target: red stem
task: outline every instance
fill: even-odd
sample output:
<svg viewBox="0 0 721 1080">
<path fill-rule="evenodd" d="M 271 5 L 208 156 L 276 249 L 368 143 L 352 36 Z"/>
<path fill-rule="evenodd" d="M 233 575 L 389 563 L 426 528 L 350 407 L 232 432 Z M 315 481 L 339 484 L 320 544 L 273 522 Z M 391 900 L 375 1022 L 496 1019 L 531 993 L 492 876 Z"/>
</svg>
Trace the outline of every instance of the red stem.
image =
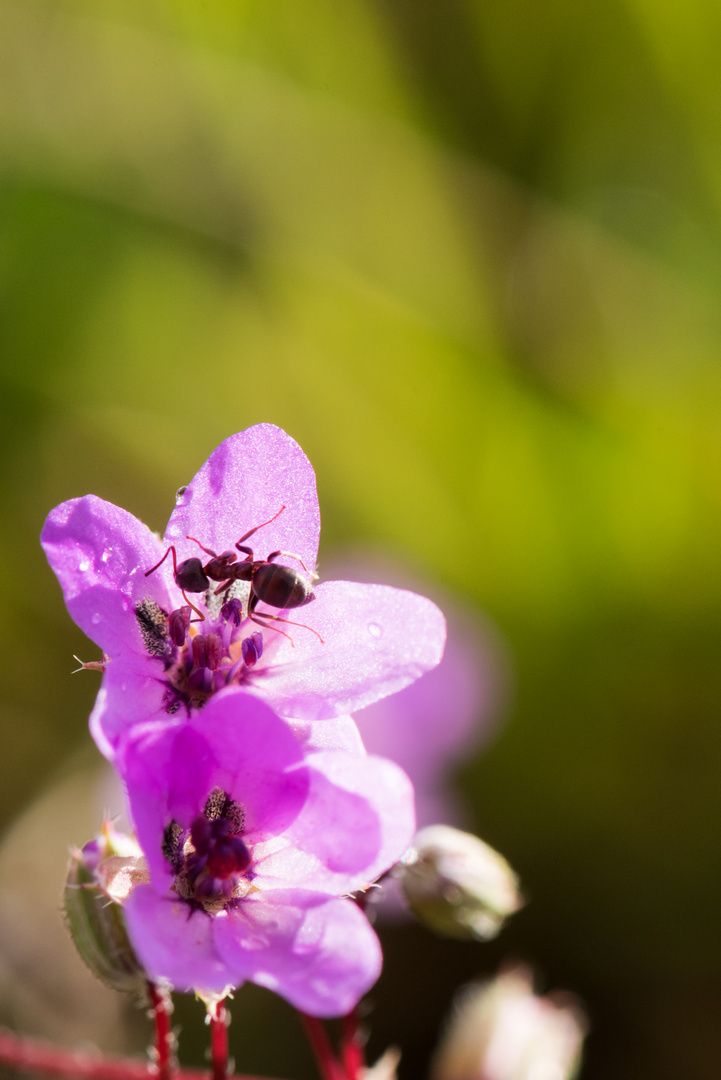
<svg viewBox="0 0 721 1080">
<path fill-rule="evenodd" d="M 33 1039 L 22 1037 L 0 1028 L 0 1063 L 19 1072 L 40 1074 L 44 1076 L 66 1078 L 70 1080 L 151 1080 L 156 1075 L 152 1067 L 145 1062 L 117 1057 L 106 1057 L 93 1053 L 78 1052 L 53 1046 Z M 183 1069 L 175 1071 L 174 1080 L 208 1080 L 208 1074 L 200 1070 Z M 263 1080 L 256 1076 L 237 1074 L 231 1080 Z"/>
<path fill-rule="evenodd" d="M 353 1011 L 342 1019 L 342 1053 L 344 1066 L 349 1080 L 360 1080 L 362 1070 L 365 1066 L 365 1057 L 359 1035 L 358 1011 L 356 1007 Z"/>
<path fill-rule="evenodd" d="M 230 1016 L 222 1001 L 213 1003 L 208 1009 L 211 1037 L 212 1080 L 226 1080 L 228 1071 L 228 1027 Z"/>
<path fill-rule="evenodd" d="M 151 1014 L 155 1024 L 155 1069 L 157 1080 L 172 1080 L 173 1067 L 172 1056 L 172 1035 L 170 1021 L 173 1006 L 169 992 L 152 983 L 148 983 L 148 988 L 151 1005 Z"/>
<path fill-rule="evenodd" d="M 322 1023 L 318 1018 L 299 1012 L 312 1047 L 315 1054 L 322 1080 L 347 1080 L 344 1069 L 334 1055 L 326 1032 Z"/>
</svg>

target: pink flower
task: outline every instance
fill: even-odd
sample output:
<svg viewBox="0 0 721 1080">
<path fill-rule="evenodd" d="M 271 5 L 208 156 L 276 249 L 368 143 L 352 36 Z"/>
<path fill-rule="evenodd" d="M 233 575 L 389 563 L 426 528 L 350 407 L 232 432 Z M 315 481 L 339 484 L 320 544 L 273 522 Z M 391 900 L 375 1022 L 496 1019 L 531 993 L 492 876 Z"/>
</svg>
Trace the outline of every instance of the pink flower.
<svg viewBox="0 0 721 1080">
<path fill-rule="evenodd" d="M 203 710 L 186 719 L 134 727 L 117 762 L 126 782 L 132 816 L 149 869 L 151 884 L 135 887 L 124 907 L 132 945 L 151 978 L 168 980 L 176 989 L 214 997 L 249 980 L 276 991 L 298 1008 L 317 1016 L 345 1015 L 378 977 L 381 964 L 380 944 L 362 912 L 347 896 L 371 883 L 402 857 L 414 830 L 412 786 L 403 772 L 393 763 L 361 754 L 303 746 L 291 727 L 258 698 L 239 690 L 227 689 L 213 696 Z"/>
<path fill-rule="evenodd" d="M 445 638 L 444 618 L 433 603 L 413 593 L 389 587 L 341 581 L 313 584 L 320 524 L 314 473 L 301 448 L 279 428 L 263 423 L 226 439 L 213 453 L 188 486 L 180 490 L 163 542 L 129 513 L 92 495 L 68 501 L 50 512 L 41 542 L 60 582 L 72 617 L 108 658 L 90 729 L 101 751 L 112 760 L 122 739 L 135 724 L 181 715 L 190 717 L 224 687 L 241 687 L 263 698 L 280 715 L 308 722 L 342 716 L 402 689 L 439 662 Z M 262 602 L 254 611 L 260 592 L 269 597 L 268 578 L 297 585 L 298 594 L 280 593 L 285 610 Z"/>
</svg>

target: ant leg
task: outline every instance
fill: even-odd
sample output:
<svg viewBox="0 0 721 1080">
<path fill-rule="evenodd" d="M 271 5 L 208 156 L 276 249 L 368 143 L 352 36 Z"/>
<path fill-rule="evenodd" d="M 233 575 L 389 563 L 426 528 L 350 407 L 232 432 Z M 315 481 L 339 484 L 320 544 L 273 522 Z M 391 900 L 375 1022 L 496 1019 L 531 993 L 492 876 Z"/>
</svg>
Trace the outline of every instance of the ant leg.
<svg viewBox="0 0 721 1080">
<path fill-rule="evenodd" d="M 170 553 L 172 552 L 173 560 L 173 565 L 174 579 L 177 575 L 177 568 L 175 547 L 172 544 L 166 551 L 162 558 L 156 565 L 146 572 L 144 576 L 148 576 L 160 567 Z"/>
<path fill-rule="evenodd" d="M 325 641 L 316 630 L 304 624 L 265 612 L 261 612 L 260 618 L 272 621 L 280 621 L 286 624 L 295 626 L 306 629 L 315 635 L 323 645 Z M 258 617 L 254 612 L 249 616 L 252 621 L 258 621 Z M 284 633 L 276 627 L 269 626 L 268 628 L 274 629 L 280 633 Z M 284 636 L 288 636 L 286 633 Z"/>
<path fill-rule="evenodd" d="M 204 552 L 214 558 L 218 557 L 217 556 L 216 552 L 208 548 L 203 545 L 195 538 L 190 536 L 186 536 L 186 539 L 194 541 Z"/>
<path fill-rule="evenodd" d="M 285 556 L 297 560 L 307 574 L 311 577 L 313 576 L 304 563 L 301 557 L 295 553 L 280 550 L 273 552 L 267 557 L 266 562 L 270 563 L 277 559 L 280 556 Z"/>
<path fill-rule="evenodd" d="M 253 622 L 267 629 L 271 629 L 279 633 L 290 641 L 291 647 L 295 647 L 293 640 L 286 632 L 263 621 L 263 615 L 259 616 L 251 613 L 248 617 Z M 267 616 L 270 620 L 278 617 Z"/>
<path fill-rule="evenodd" d="M 227 581 L 223 582 L 214 590 L 213 595 L 216 596 L 226 593 L 235 582 L 236 579 L 231 578 Z"/>
<path fill-rule="evenodd" d="M 238 550 L 250 550 L 241 548 L 240 546 L 244 541 L 248 539 L 256 532 L 260 529 L 273 522 L 285 509 L 285 503 L 276 514 L 265 522 L 253 528 L 240 537 L 238 542 L 235 545 Z"/>
<path fill-rule="evenodd" d="M 205 621 L 205 617 L 201 611 L 190 601 L 185 592 L 181 588 L 181 592 L 185 600 L 187 605 L 195 612 L 198 617 L 197 619 L 191 619 L 190 622 L 198 622 Z"/>
<path fill-rule="evenodd" d="M 235 546 L 237 550 L 238 550 L 248 555 L 249 559 L 245 561 L 252 562 L 253 560 L 253 549 L 247 545 L 243 545 L 239 542 Z"/>
<path fill-rule="evenodd" d="M 295 648 L 293 640 L 288 634 L 264 620 L 278 618 L 264 613 L 256 614 L 255 610 L 259 602 L 258 596 L 251 591 L 251 593 L 248 601 L 247 618 L 263 628 L 272 629 L 288 639 L 290 641 L 291 647 Z"/>
</svg>

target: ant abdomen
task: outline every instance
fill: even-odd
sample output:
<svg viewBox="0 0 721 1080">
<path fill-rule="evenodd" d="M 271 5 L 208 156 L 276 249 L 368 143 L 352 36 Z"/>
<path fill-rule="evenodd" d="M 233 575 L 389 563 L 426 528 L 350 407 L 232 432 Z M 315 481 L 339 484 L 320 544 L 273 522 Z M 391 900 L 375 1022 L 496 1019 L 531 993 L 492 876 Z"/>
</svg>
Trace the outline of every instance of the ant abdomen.
<svg viewBox="0 0 721 1080">
<path fill-rule="evenodd" d="M 312 588 L 293 570 L 281 564 L 266 562 L 256 566 L 252 579 L 253 591 L 259 600 L 277 609 L 288 609 L 303 606 L 314 599 Z"/>
</svg>

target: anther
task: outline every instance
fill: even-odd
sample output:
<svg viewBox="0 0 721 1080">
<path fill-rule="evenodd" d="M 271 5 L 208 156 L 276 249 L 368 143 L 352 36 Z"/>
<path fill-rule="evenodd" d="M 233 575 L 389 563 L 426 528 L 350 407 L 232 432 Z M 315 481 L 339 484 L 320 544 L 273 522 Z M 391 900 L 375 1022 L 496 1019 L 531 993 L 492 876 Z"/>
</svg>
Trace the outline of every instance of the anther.
<svg viewBox="0 0 721 1080">
<path fill-rule="evenodd" d="M 212 671 L 216 671 L 224 654 L 220 637 L 215 632 L 210 632 L 206 635 L 198 634 L 192 639 L 192 650 L 194 662 L 197 668 L 202 669 L 206 668 Z"/>
<path fill-rule="evenodd" d="M 205 635 L 197 634 L 192 640 L 192 650 L 194 663 L 198 668 L 203 669 L 207 666 L 207 645 Z"/>
<path fill-rule="evenodd" d="M 168 631 L 171 639 L 176 646 L 182 647 L 185 643 L 190 624 L 192 608 L 188 605 L 184 605 L 172 612 L 169 617 L 168 624 Z"/>
<path fill-rule="evenodd" d="M 205 635 L 206 645 L 206 665 L 212 671 L 216 671 L 224 654 L 222 644 L 220 637 L 217 633 L 211 632 Z"/>
<path fill-rule="evenodd" d="M 258 632 L 253 632 L 250 636 L 244 639 L 242 643 L 242 657 L 246 667 L 250 668 L 254 667 L 263 654 L 263 636 Z"/>
<path fill-rule="evenodd" d="M 223 604 L 220 614 L 222 619 L 227 622 L 232 622 L 236 627 L 240 626 L 242 619 L 242 604 L 240 600 L 236 598 L 231 598 Z"/>
</svg>

